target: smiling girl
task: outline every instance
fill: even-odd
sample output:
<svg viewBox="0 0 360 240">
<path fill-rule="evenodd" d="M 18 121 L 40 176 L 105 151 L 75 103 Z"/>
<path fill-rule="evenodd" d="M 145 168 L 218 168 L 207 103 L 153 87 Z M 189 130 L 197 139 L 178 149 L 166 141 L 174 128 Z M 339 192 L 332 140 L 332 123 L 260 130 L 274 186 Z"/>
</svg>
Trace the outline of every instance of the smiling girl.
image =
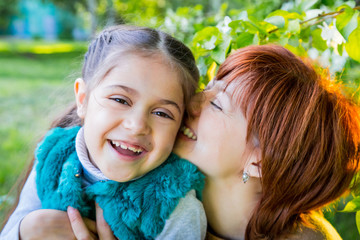
<svg viewBox="0 0 360 240">
<path fill-rule="evenodd" d="M 77 209 L 86 217 L 96 220 L 95 202 L 102 208 L 105 219 L 118 239 L 201 239 L 205 237 L 206 220 L 203 208 L 195 193 L 201 193 L 203 182 L 203 176 L 195 166 L 171 153 L 188 101 L 195 93 L 199 76 L 193 55 L 185 45 L 164 33 L 153 29 L 125 26 L 117 26 L 105 30 L 91 43 L 85 56 L 82 77 L 77 79 L 74 85 L 76 104 L 69 112 L 57 121 L 38 146 L 35 152 L 35 164 L 23 188 L 18 205 L 1 234 L 2 239 L 26 238 L 26 231 L 35 222 L 34 217 L 38 209 L 54 209 L 63 211 Z M 87 220 L 90 229 L 93 222 Z"/>
</svg>

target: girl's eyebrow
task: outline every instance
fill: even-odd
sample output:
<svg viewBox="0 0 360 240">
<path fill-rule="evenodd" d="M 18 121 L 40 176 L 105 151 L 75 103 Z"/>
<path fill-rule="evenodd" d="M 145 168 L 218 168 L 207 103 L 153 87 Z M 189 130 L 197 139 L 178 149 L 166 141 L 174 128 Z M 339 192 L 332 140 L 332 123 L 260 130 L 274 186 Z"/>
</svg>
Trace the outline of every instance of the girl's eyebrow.
<svg viewBox="0 0 360 240">
<path fill-rule="evenodd" d="M 123 85 L 117 84 L 115 85 L 111 85 L 106 87 L 107 89 L 120 88 L 127 92 L 128 93 L 134 95 L 138 95 L 138 93 L 135 89 L 131 88 L 128 87 Z"/>
<path fill-rule="evenodd" d="M 105 87 L 108 89 L 120 88 L 127 92 L 128 93 L 134 96 L 135 96 L 139 95 L 138 91 L 132 88 L 130 88 L 126 86 L 118 84 L 114 84 L 116 85 L 112 85 Z M 166 99 L 160 99 L 159 102 L 164 105 L 171 105 L 175 107 L 180 114 L 181 114 L 181 109 L 178 104 L 174 101 Z"/>
<path fill-rule="evenodd" d="M 174 106 L 178 111 L 180 115 L 181 114 L 181 110 L 179 106 L 176 102 L 169 100 L 165 99 L 161 99 L 160 102 L 165 105 L 170 105 Z"/>
</svg>

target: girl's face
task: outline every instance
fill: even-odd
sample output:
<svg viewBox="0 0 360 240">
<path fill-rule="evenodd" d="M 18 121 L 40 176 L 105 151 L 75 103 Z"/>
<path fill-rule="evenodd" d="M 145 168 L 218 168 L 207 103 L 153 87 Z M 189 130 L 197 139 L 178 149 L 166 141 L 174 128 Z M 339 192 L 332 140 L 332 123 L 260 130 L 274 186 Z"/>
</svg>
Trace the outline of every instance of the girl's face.
<svg viewBox="0 0 360 240">
<path fill-rule="evenodd" d="M 157 167 L 166 160 L 172 150 L 175 139 L 182 120 L 184 110 L 183 93 L 178 74 L 166 64 L 160 56 L 150 57 L 142 57 L 135 54 L 127 54 L 86 97 L 85 83 L 79 79 L 74 86 L 78 105 L 78 115 L 84 119 L 84 136 L 91 160 L 102 172 L 107 178 L 120 182 L 128 181 L 143 175 Z"/>
<path fill-rule="evenodd" d="M 209 84 L 207 89 L 193 98 L 192 105 L 194 118 L 185 121 L 185 128 L 183 127 L 175 145 L 174 152 L 198 166 L 201 171 L 209 177 L 227 178 L 232 177 L 239 177 L 244 167 L 246 159 L 250 156 L 246 142 L 247 122 L 242 112 L 232 101 L 231 95 L 232 93 L 232 84 L 224 91 L 225 85 L 223 81 L 217 81 L 211 86 Z"/>
</svg>

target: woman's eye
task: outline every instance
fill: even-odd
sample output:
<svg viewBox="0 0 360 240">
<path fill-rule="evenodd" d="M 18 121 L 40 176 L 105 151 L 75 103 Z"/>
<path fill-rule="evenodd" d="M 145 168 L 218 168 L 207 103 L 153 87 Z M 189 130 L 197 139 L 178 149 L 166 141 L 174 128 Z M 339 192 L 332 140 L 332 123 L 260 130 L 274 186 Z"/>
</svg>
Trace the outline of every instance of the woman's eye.
<svg viewBox="0 0 360 240">
<path fill-rule="evenodd" d="M 113 100 L 121 104 L 126 105 L 130 105 L 127 101 L 121 98 L 112 98 Z"/>
<path fill-rule="evenodd" d="M 210 101 L 210 104 L 216 108 L 217 109 L 221 111 L 222 111 L 222 108 L 218 105 L 212 101 Z"/>
<path fill-rule="evenodd" d="M 169 114 L 159 111 L 157 111 L 152 114 L 154 114 L 161 117 L 170 119 L 174 120 L 173 119 Z"/>
</svg>

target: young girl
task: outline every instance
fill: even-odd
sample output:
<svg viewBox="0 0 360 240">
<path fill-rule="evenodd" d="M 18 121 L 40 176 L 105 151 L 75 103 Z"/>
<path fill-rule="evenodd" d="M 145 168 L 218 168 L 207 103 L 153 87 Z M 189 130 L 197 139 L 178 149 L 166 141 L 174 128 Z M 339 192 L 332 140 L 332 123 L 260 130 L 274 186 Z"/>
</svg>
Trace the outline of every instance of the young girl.
<svg viewBox="0 0 360 240">
<path fill-rule="evenodd" d="M 68 113 L 57 121 L 38 146 L 35 152 L 36 162 L 23 188 L 18 206 L 9 219 L 1 234 L 1 239 L 18 239 L 20 223 L 27 214 L 40 208 L 66 210 L 69 205 L 78 209 L 84 217 L 95 219 L 94 201 L 104 210 L 104 217 L 118 239 L 203 239 L 206 231 L 206 220 L 203 208 L 195 193 L 199 194 L 203 186 L 203 177 L 193 165 L 171 153 L 188 101 L 195 92 L 199 75 L 192 53 L 185 45 L 165 33 L 152 29 L 127 26 L 115 26 L 105 30 L 91 43 L 85 56 L 81 79 L 77 79 L 74 85 L 76 104 Z"/>
</svg>

